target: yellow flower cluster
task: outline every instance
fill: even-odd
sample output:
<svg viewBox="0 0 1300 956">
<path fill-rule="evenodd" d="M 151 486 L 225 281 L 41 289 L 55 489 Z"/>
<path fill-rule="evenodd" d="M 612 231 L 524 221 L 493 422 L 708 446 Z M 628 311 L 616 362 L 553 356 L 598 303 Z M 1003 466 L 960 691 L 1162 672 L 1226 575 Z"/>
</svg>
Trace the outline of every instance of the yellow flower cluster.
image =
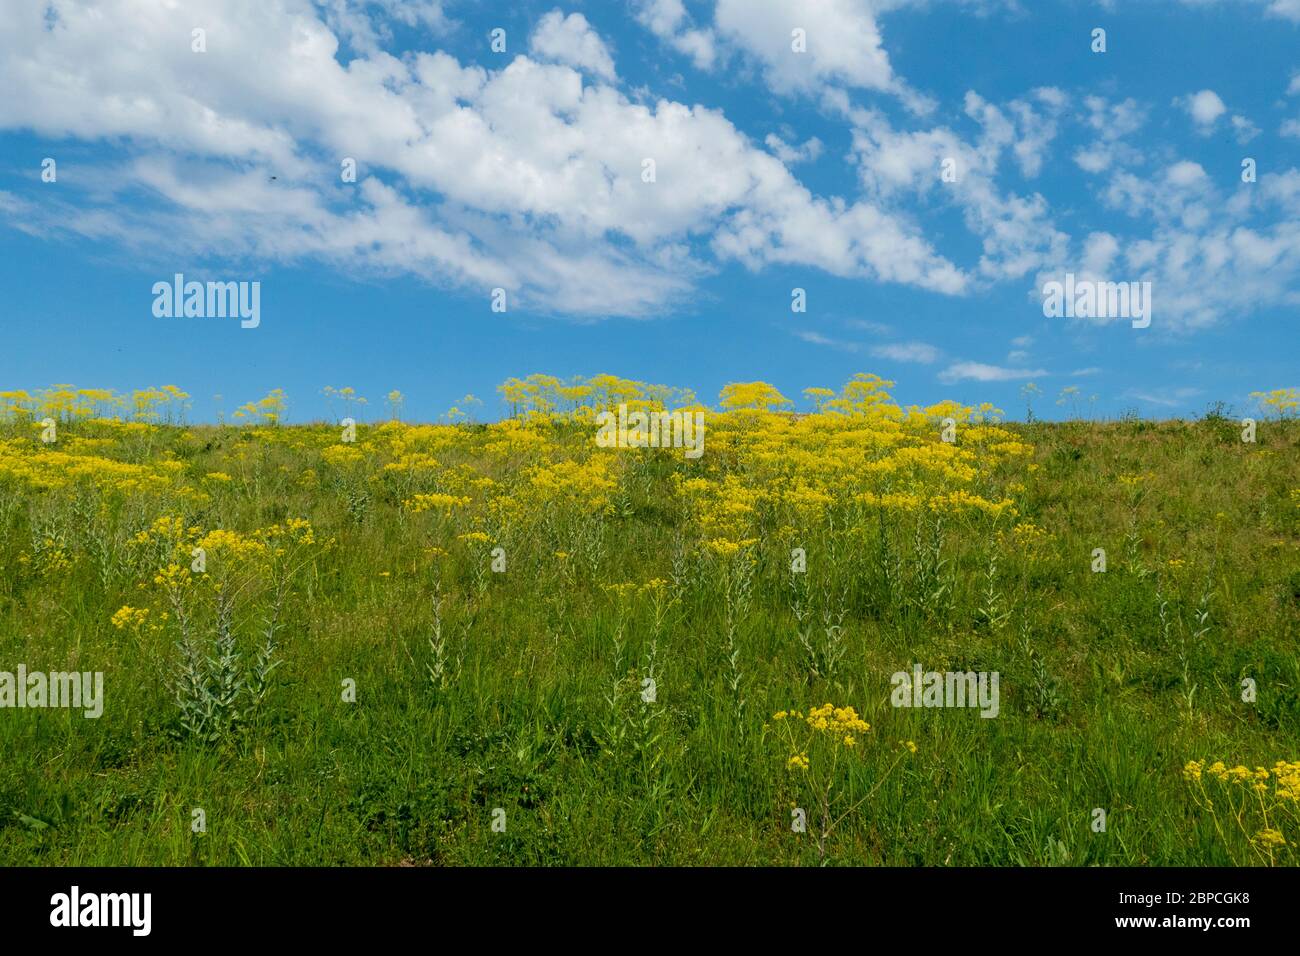
<svg viewBox="0 0 1300 956">
<path fill-rule="evenodd" d="M 185 467 L 179 462 L 166 459 L 143 465 L 120 461 L 102 456 L 53 450 L 34 443 L 12 440 L 0 442 L 0 481 L 9 479 L 35 490 L 56 490 L 84 484 L 125 494 L 165 491 L 174 487 L 178 473 Z"/>
<path fill-rule="evenodd" d="M 209 532 L 199 540 L 198 545 L 209 553 L 229 556 L 238 562 L 247 562 L 259 560 L 267 556 L 268 550 L 266 542 L 253 535 L 245 535 L 238 532 L 224 529 L 216 529 Z"/>
<path fill-rule="evenodd" d="M 1247 849 L 1261 861 L 1272 865 L 1284 861 L 1295 852 L 1285 836 L 1283 825 L 1300 826 L 1300 761 L 1276 761 L 1272 768 L 1238 765 L 1230 767 L 1222 761 L 1210 762 L 1192 760 L 1186 763 L 1182 770 L 1184 779 L 1194 785 L 1193 791 L 1197 804 L 1214 819 L 1217 833 L 1231 857 L 1234 847 Z M 1219 788 L 1213 799 L 1205 790 L 1206 779 L 1216 782 Z M 1219 802 L 1228 806 L 1220 811 Z"/>
<path fill-rule="evenodd" d="M 310 545 L 316 543 L 315 534 L 312 524 L 308 519 L 300 518 L 288 518 L 283 525 L 276 524 L 264 529 L 260 529 L 254 532 L 254 536 L 261 538 L 269 544 L 279 544 L 286 543 L 296 545 Z"/>
<path fill-rule="evenodd" d="M 430 493 L 426 494 L 417 494 L 403 502 L 404 506 L 411 512 L 417 514 L 432 510 L 438 510 L 444 513 L 458 507 L 463 507 L 469 504 L 471 500 L 468 496 L 460 496 L 438 493 Z"/>
<path fill-rule="evenodd" d="M 850 707 L 837 708 L 828 703 L 820 707 L 811 709 L 804 720 L 815 730 L 838 737 L 853 731 L 864 733 L 870 731 L 870 725 L 859 717 L 854 708 Z"/>
<path fill-rule="evenodd" d="M 1266 828 L 1259 833 L 1255 839 L 1266 849 L 1278 848 L 1288 845 L 1283 835 L 1279 830 L 1271 828 Z"/>
<path fill-rule="evenodd" d="M 805 714 L 796 710 L 780 711 L 773 715 L 773 721 L 800 720 L 814 731 L 836 739 L 841 745 L 851 747 L 857 745 L 853 733 L 868 733 L 872 727 L 859 716 L 853 707 L 836 707 L 829 702 L 819 707 L 814 707 Z"/>
<path fill-rule="evenodd" d="M 1263 408 L 1273 410 L 1281 417 L 1295 414 L 1300 408 L 1300 389 L 1292 387 L 1272 390 L 1267 392 L 1261 391 L 1251 392 L 1251 397 L 1257 399 Z"/>
<path fill-rule="evenodd" d="M 529 506 L 539 510 L 556 507 L 589 512 L 599 512 L 607 505 L 618 483 L 614 474 L 615 465 L 611 456 L 599 455 L 582 462 L 572 461 L 560 461 L 534 467 L 527 472 L 527 484 L 522 493 Z"/>
<path fill-rule="evenodd" d="M 114 627 L 120 630 L 137 629 L 143 626 L 150 613 L 148 608 L 134 608 L 130 606 L 123 606 L 112 615 L 111 622 Z"/>
<path fill-rule="evenodd" d="M 1269 789 L 1268 784 L 1270 780 L 1274 783 L 1274 791 L 1277 799 L 1300 804 L 1300 761 L 1289 762 L 1278 760 L 1271 769 L 1259 766 L 1252 770 L 1242 765 L 1229 768 L 1223 761 L 1216 761 L 1207 767 L 1204 761 L 1188 761 L 1183 770 L 1184 779 L 1191 781 L 1200 781 L 1203 775 L 1208 775 L 1220 782 L 1241 785 L 1251 784 L 1254 789 L 1261 792 Z"/>
<path fill-rule="evenodd" d="M 157 386 L 120 395 L 112 389 L 89 388 L 77 389 L 73 385 L 61 384 L 52 386 L 33 395 L 24 390 L 0 391 L 0 420 L 16 417 L 37 419 L 52 418 L 63 422 L 95 418 L 120 420 L 121 415 L 131 413 L 139 422 L 168 421 L 178 419 L 190 396 L 174 385 Z"/>
</svg>

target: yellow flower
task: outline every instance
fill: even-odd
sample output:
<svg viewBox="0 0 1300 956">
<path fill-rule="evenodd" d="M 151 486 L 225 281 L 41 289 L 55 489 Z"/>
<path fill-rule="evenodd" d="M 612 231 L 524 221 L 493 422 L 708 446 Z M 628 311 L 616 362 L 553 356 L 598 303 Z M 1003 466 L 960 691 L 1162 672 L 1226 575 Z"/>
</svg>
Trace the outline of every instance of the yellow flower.
<svg viewBox="0 0 1300 956">
<path fill-rule="evenodd" d="M 792 770 L 801 770 L 806 772 L 809 769 L 810 763 L 806 753 L 801 753 L 790 757 L 787 763 L 787 769 Z"/>
<path fill-rule="evenodd" d="M 144 624 L 149 614 L 149 608 L 135 608 L 125 605 L 112 615 L 111 622 L 114 627 L 120 630 L 131 628 L 139 628 Z"/>
<path fill-rule="evenodd" d="M 211 553 L 225 554 L 240 562 L 247 562 L 267 557 L 269 550 L 266 543 L 250 536 L 224 529 L 213 529 L 199 541 L 199 546 Z"/>
<path fill-rule="evenodd" d="M 1276 829 L 1269 828 L 1261 831 L 1254 839 L 1262 845 L 1267 848 L 1286 846 L 1287 842 L 1281 832 Z"/>
<path fill-rule="evenodd" d="M 436 509 L 448 512 L 455 507 L 462 507 L 469 504 L 471 500 L 470 497 L 436 493 L 418 494 L 412 498 L 404 501 L 404 506 L 414 514 Z"/>
<path fill-rule="evenodd" d="M 155 576 L 153 583 L 162 586 L 170 591 L 174 591 L 186 587 L 192 583 L 191 574 L 189 567 L 175 564 L 171 564 L 160 570 Z"/>
<path fill-rule="evenodd" d="M 712 553 L 720 557 L 730 557 L 736 555 L 740 550 L 740 544 L 736 542 L 724 539 L 715 539 L 708 541 L 706 546 Z"/>
</svg>

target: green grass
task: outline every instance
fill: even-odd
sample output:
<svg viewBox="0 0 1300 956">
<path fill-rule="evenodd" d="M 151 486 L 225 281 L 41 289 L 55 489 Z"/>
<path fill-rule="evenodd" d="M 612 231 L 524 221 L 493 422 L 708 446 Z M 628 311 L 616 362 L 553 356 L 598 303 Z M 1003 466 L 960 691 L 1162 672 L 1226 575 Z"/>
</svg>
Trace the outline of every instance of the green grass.
<svg viewBox="0 0 1300 956">
<path fill-rule="evenodd" d="M 1221 837 L 1181 773 L 1193 758 L 1254 766 L 1300 759 L 1300 509 L 1300 422 L 1265 423 L 1256 445 L 1241 443 L 1235 422 L 1203 421 L 1004 425 L 1035 446 L 1032 470 L 995 479 L 1020 483 L 1019 516 L 1050 534 L 1037 553 L 997 536 L 1012 524 L 952 515 L 941 526 L 901 513 L 884 522 L 847 513 L 832 531 L 807 539 L 808 574 L 791 575 L 786 541 L 763 537 L 746 594 L 743 569 L 678 546 L 690 533 L 668 479 L 684 467 L 679 454 L 647 451 L 620 476 L 620 508 L 596 521 L 558 517 L 508 539 L 506 573 L 490 572 L 487 551 L 455 541 L 456 527 L 402 513 L 402 489 L 320 463 L 334 429 L 151 428 L 145 438 L 108 429 L 107 457 L 144 463 L 172 452 L 194 484 L 210 471 L 229 470 L 237 479 L 188 505 L 186 523 L 249 530 L 301 515 L 312 520 L 318 544 L 304 550 L 281 609 L 276 668 L 263 706 L 208 742 L 186 734 L 168 682 L 178 662 L 176 623 L 137 635 L 110 622 L 119 607 L 168 607 L 130 536 L 184 501 L 174 497 L 152 506 L 87 488 L 36 492 L 0 478 L 0 670 L 104 670 L 106 711 L 97 721 L 63 710 L 0 710 L 0 864 L 155 865 L 637 864 L 848 865 L 1215 865 L 1263 862 L 1241 833 Z M 815 817 L 770 720 L 777 710 L 851 704 L 873 727 L 833 779 L 845 802 L 877 789 L 817 847 Z M 999 671 L 1002 713 L 890 707 L 890 675 L 919 661 L 928 670 Z M 234 633 L 244 663 L 254 654 L 272 598 L 264 576 L 235 598 Z M 658 578 L 670 603 L 656 628 L 649 594 L 620 600 L 604 586 Z M 435 582 L 441 582 L 444 681 L 432 682 Z M 479 462 L 478 428 L 464 427 L 466 448 L 436 451 L 441 462 Z M 800 593 L 813 655 L 801 644 L 791 599 Z M 838 661 L 826 662 L 825 627 L 840 623 Z M 1300 831 L 1282 826 L 1290 845 L 1274 862 L 1296 864 Z M 66 561 L 41 564 L 41 537 L 55 539 Z M 792 833 L 790 808 L 808 805 L 810 833 Z M 653 643 L 656 702 L 640 700 Z M 102 434 L 88 422 L 63 429 L 69 439 Z M 1106 549 L 1107 573 L 1091 573 L 1092 550 Z M 1242 702 L 1242 678 L 1257 682 L 1258 700 Z M 195 625 L 208 641 L 210 613 L 196 609 Z M 205 811 L 207 832 L 191 832 L 193 809 Z M 1107 811 L 1105 832 L 1092 830 L 1094 808 Z M 341 699 L 346 678 L 356 681 L 356 702 Z M 484 473 L 509 476 L 509 462 L 483 466 Z M 505 810 L 505 832 L 492 830 L 494 808 Z M 1131 488 L 1118 475 L 1148 475 Z"/>
</svg>

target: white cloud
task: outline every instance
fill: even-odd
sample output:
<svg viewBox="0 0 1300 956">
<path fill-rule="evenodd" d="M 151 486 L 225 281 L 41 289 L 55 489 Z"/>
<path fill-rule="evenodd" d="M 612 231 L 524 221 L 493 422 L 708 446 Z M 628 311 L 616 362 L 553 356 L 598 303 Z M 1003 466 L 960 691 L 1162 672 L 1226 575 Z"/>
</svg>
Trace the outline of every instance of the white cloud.
<svg viewBox="0 0 1300 956">
<path fill-rule="evenodd" d="M 869 202 L 817 197 L 717 111 L 665 100 L 640 103 L 608 85 L 585 85 L 576 70 L 517 56 L 493 70 L 463 64 L 443 52 L 421 52 L 401 61 L 381 51 L 339 62 L 337 38 L 304 0 L 200 0 L 139 16 L 136 0 L 63 0 L 56 29 L 48 29 L 38 6 L 0 19 L 0 87 L 25 93 L 0 99 L 0 128 L 34 128 L 39 135 L 87 140 L 113 139 L 119 150 L 158 156 L 151 164 L 127 164 L 107 191 L 59 209 L 52 201 L 33 210 L 52 229 L 92 229 L 167 256 L 182 248 L 218 257 L 326 258 L 345 271 L 368 269 L 409 272 L 474 292 L 505 286 L 516 304 L 588 315 L 652 313 L 683 297 L 700 277 L 731 259 L 755 269 L 774 263 L 818 268 L 843 277 L 904 283 L 945 293 L 963 292 L 967 276 L 936 252 L 907 218 Z M 582 58 L 592 70 L 606 67 L 568 17 L 541 34 L 540 46 Z M 188 40 L 194 21 L 207 24 L 208 48 L 199 70 Z M 361 181 L 348 187 L 338 180 L 340 157 L 356 158 Z M 146 186 L 156 208 L 143 209 L 114 194 Z M 644 158 L 657 161 L 657 182 L 642 181 Z"/>
<path fill-rule="evenodd" d="M 761 63 L 766 83 L 778 93 L 815 93 L 830 85 L 885 91 L 897 89 L 897 82 L 885 51 L 872 3 L 867 0 L 821 0 L 795 5 L 784 0 L 716 0 L 715 29 Z M 801 29 L 806 37 L 806 52 L 794 52 L 792 33 Z"/>
<path fill-rule="evenodd" d="M 82 164 L 78 179 L 34 203 L 0 202 L 0 218 L 28 230 L 106 237 L 155 254 L 326 260 L 343 270 L 399 271 L 475 292 L 502 284 L 516 303 L 586 315 L 651 314 L 686 297 L 700 279 L 732 261 L 754 270 L 785 264 L 956 295 L 1066 265 L 1155 280 L 1157 317 L 1193 328 L 1264 305 L 1295 305 L 1300 265 L 1300 204 L 1285 172 L 1224 196 L 1203 167 L 1146 142 L 1141 152 L 1123 140 L 1145 125 L 1149 105 L 1041 88 L 996 104 L 970 90 L 949 122 L 915 129 L 897 109 L 861 109 L 864 90 L 919 102 L 893 71 L 881 41 L 880 16 L 914 0 L 820 0 L 803 5 L 767 0 L 720 0 L 713 27 L 695 23 L 681 0 L 641 0 L 636 15 L 651 31 L 708 68 L 746 56 L 778 90 L 821 95 L 820 106 L 848 122 L 861 191 L 817 195 L 790 172 L 823 152 L 821 140 L 800 141 L 788 128 L 756 144 L 722 112 L 620 88 L 609 51 L 581 14 L 547 13 L 535 30 L 529 56 L 484 57 L 487 69 L 436 51 L 391 56 L 382 49 L 396 22 L 435 40 L 452 26 L 440 1 L 190 0 L 141 12 L 140 0 L 61 0 L 53 5 L 23 4 L 0 21 L 0 88 L 22 93 L 0 98 L 0 129 L 30 129 L 47 138 L 107 142 L 112 160 Z M 1065 124 L 1081 124 L 1088 138 L 1071 146 L 1076 164 L 1098 176 L 1096 198 L 1134 227 L 1073 239 L 1062 230 L 1079 207 L 1056 210 L 1022 182 L 1040 174 Z M 957 210 L 975 243 L 968 268 L 937 252 L 917 220 L 933 211 Z M 210 49 L 200 61 L 188 47 L 194 21 L 207 25 Z M 361 182 L 341 185 L 337 165 L 343 156 L 358 159 Z M 808 30 L 808 54 L 789 51 L 793 26 Z M 939 163 L 957 159 L 959 182 L 940 182 Z M 1230 118 L 1239 140 L 1258 131 L 1235 114 Z M 646 157 L 657 163 L 657 182 L 641 181 Z"/>
<path fill-rule="evenodd" d="M 1235 137 L 1240 144 L 1248 143 L 1261 133 L 1260 128 L 1244 116 L 1235 115 L 1230 118 Z"/>
<path fill-rule="evenodd" d="M 812 137 L 801 146 L 791 146 L 775 134 L 769 134 L 764 141 L 770 150 L 787 166 L 795 165 L 803 162 L 814 161 L 821 155 L 823 148 L 822 142 L 817 137 Z"/>
<path fill-rule="evenodd" d="M 530 48 L 535 55 L 556 62 L 569 65 L 611 82 L 616 79 L 614 62 L 604 42 L 581 13 L 573 13 L 566 16 L 556 8 L 543 16 L 536 26 L 530 41 Z"/>
<path fill-rule="evenodd" d="M 892 327 L 886 324 L 871 320 L 861 319 L 849 319 L 844 322 L 845 326 L 851 328 L 869 332 L 876 335 L 886 336 L 892 335 L 894 331 Z"/>
<path fill-rule="evenodd" d="M 357 50 L 367 54 L 376 52 L 393 37 L 385 18 L 439 37 L 447 33 L 456 25 L 446 14 L 444 0 L 371 0 L 371 4 L 382 13 L 384 17 L 372 17 L 354 0 L 314 0 L 323 15 L 325 24 L 340 38 Z"/>
<path fill-rule="evenodd" d="M 1181 161 L 1166 169 L 1166 178 L 1172 185 L 1180 187 L 1191 186 L 1205 179 L 1206 175 L 1204 168 L 1197 163 L 1190 161 Z"/>
<path fill-rule="evenodd" d="M 1289 119 L 1282 122 L 1279 132 L 1280 136 L 1291 138 L 1300 138 L 1300 119 Z M 1296 72 L 1291 79 L 1287 91 L 1287 95 L 1292 96 L 1300 95 L 1300 72 Z"/>
<path fill-rule="evenodd" d="M 698 69 L 711 70 L 717 61 L 716 39 L 712 30 L 695 28 L 681 0 L 642 0 L 636 12 L 638 21 L 681 53 L 690 57 Z"/>
<path fill-rule="evenodd" d="M 802 330 L 794 333 L 796 337 L 811 344 L 833 348 L 841 351 L 852 352 L 858 351 L 859 347 L 856 343 L 830 338 L 819 333 L 811 331 Z"/>
<path fill-rule="evenodd" d="M 1300 0 L 1246 0 L 1259 5 L 1265 5 L 1265 11 L 1268 15 L 1281 18 L 1300 23 Z M 1222 0 L 1180 0 L 1185 6 L 1209 6 Z"/>
<path fill-rule="evenodd" d="M 1210 132 L 1219 119 L 1228 109 L 1215 90 L 1205 89 L 1198 92 L 1175 100 L 1175 104 L 1183 107 L 1189 114 L 1201 133 L 1206 134 Z"/>
<path fill-rule="evenodd" d="M 1103 147 L 1082 148 L 1076 151 L 1073 158 L 1076 164 L 1087 173 L 1098 173 L 1103 171 L 1111 165 L 1113 158 L 1110 150 Z"/>
<path fill-rule="evenodd" d="M 1203 393 L 1201 389 L 1189 387 L 1170 387 L 1151 391 L 1127 390 L 1122 397 L 1134 399 L 1163 407 L 1172 408 L 1183 406 L 1191 399 Z"/>
<path fill-rule="evenodd" d="M 1148 110 L 1131 97 L 1119 102 L 1111 102 L 1100 96 L 1091 95 L 1084 98 L 1084 105 L 1088 112 L 1085 122 L 1104 140 L 1109 141 L 1119 140 L 1139 130 L 1145 124 Z"/>
<path fill-rule="evenodd" d="M 1270 0 L 1268 11 L 1272 15 L 1300 23 L 1300 0 Z"/>
<path fill-rule="evenodd" d="M 1092 139 L 1088 144 L 1077 149 L 1073 156 L 1074 162 L 1086 172 L 1097 174 L 1120 164 L 1130 164 L 1141 159 L 1143 153 L 1123 141 L 1143 127 L 1147 118 L 1147 109 L 1131 97 L 1119 102 L 1112 102 L 1100 96 L 1091 95 L 1084 98 L 1083 103 L 1086 113 L 1079 118 L 1092 133 Z"/>
<path fill-rule="evenodd" d="M 1163 168 L 1115 169 L 1099 196 L 1104 206 L 1122 213 L 1135 224 L 1136 235 L 1124 230 L 1090 236 L 1051 272 L 1040 273 L 1037 286 L 1070 270 L 1079 278 L 1107 281 L 1152 282 L 1152 326 L 1171 331 L 1198 329 L 1266 307 L 1293 308 L 1300 304 L 1300 296 L 1294 288 L 1300 276 L 1300 169 L 1262 174 L 1255 189 L 1230 189 L 1224 194 L 1198 163 L 1183 160 Z"/>
<path fill-rule="evenodd" d="M 1228 111 L 1224 102 L 1214 90 L 1206 89 L 1174 100 L 1174 104 L 1188 112 L 1199 135 L 1208 136 L 1214 131 L 1218 122 Z M 1259 128 L 1243 115 L 1232 115 L 1229 119 L 1235 137 L 1239 143 L 1247 143 L 1260 133 Z"/>
<path fill-rule="evenodd" d="M 1023 174 L 1028 178 L 1036 177 L 1041 171 L 1044 155 L 1057 134 L 1057 119 L 1068 104 L 1068 98 L 1059 89 L 1048 87 L 1035 90 L 1033 96 L 1041 108 L 1036 110 L 1033 105 L 1022 100 L 1014 100 L 1007 106 L 1018 121 L 1018 135 L 1012 145 L 1012 151 Z"/>
<path fill-rule="evenodd" d="M 969 91 L 964 100 L 965 114 L 981 128 L 973 144 L 945 126 L 912 132 L 897 131 L 879 110 L 853 110 L 853 150 L 866 192 L 884 204 L 908 193 L 961 207 L 966 228 L 983 242 L 977 273 L 986 283 L 1021 277 L 1064 253 L 1068 238 L 1056 229 L 1046 200 L 1039 194 L 1019 195 L 999 189 L 996 182 L 1000 157 L 1010 150 L 1026 175 L 1037 172 L 1039 157 L 1048 140 L 1044 124 L 1052 126 L 1066 102 L 1056 91 L 1037 91 L 1033 100 L 1012 100 L 1006 111 Z M 957 182 L 945 182 L 941 174 L 950 163 Z M 1037 140 L 1025 137 L 1029 129 L 1038 129 Z"/>
<path fill-rule="evenodd" d="M 900 362 L 926 364 L 931 364 L 937 361 L 940 355 L 939 350 L 933 346 L 920 342 L 911 342 L 876 346 L 870 349 L 870 354 L 875 357 Z"/>
<path fill-rule="evenodd" d="M 1035 378 L 1047 377 L 1049 373 L 1041 369 L 1030 370 L 1009 368 L 967 361 L 955 362 L 939 373 L 938 378 L 942 384 L 952 384 L 962 381 L 995 382 L 1012 381 Z"/>
</svg>

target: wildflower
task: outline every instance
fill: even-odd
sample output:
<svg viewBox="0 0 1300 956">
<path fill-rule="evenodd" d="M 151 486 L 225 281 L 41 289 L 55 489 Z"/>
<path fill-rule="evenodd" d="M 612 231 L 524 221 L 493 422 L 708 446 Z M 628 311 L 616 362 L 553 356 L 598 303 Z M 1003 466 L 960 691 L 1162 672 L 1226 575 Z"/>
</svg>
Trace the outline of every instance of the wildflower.
<svg viewBox="0 0 1300 956">
<path fill-rule="evenodd" d="M 1287 842 L 1281 832 L 1276 829 L 1269 828 L 1261 831 L 1255 838 L 1257 842 L 1266 848 L 1270 849 L 1275 847 L 1286 846 Z"/>
<path fill-rule="evenodd" d="M 468 505 L 471 501 L 470 497 L 436 493 L 431 494 L 417 494 L 413 498 L 403 501 L 404 507 L 416 514 L 435 509 L 448 512 L 452 509 Z"/>
<path fill-rule="evenodd" d="M 139 628 L 144 624 L 149 614 L 149 608 L 135 608 L 125 605 L 112 615 L 111 622 L 114 627 L 120 630 Z"/>
</svg>

